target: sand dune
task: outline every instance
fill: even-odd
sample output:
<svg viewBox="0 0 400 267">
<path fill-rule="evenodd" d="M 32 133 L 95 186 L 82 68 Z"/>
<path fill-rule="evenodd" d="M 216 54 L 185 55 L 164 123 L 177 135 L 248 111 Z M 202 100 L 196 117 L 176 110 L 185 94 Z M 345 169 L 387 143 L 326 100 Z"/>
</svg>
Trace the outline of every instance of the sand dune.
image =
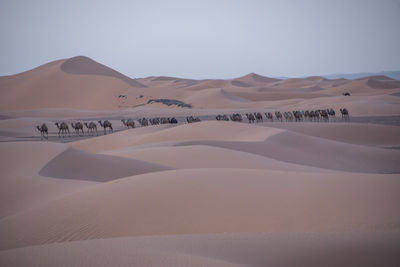
<svg viewBox="0 0 400 267">
<path fill-rule="evenodd" d="M 1 250 L 48 243 L 100 238 L 145 235 L 190 234 L 232 232 L 251 232 L 358 231 L 369 231 L 397 229 L 400 224 L 398 210 L 400 183 L 397 175 L 380 175 L 304 173 L 281 171 L 231 169 L 200 169 L 178 170 L 151 173 L 105 182 L 55 200 L 49 203 L 0 220 Z"/>
<path fill-rule="evenodd" d="M 146 87 L 139 82 L 124 75 L 104 65 L 98 63 L 89 58 L 82 56 L 78 56 L 65 60 L 60 67 L 62 71 L 71 74 L 75 74 L 86 75 L 84 74 L 92 75 L 107 76 L 114 77 L 123 81 L 134 87 Z"/>
<path fill-rule="evenodd" d="M 204 121 L 199 123 L 185 124 L 177 126 L 163 125 L 141 128 L 118 133 L 115 135 L 103 136 L 71 143 L 76 148 L 90 152 L 99 152 L 117 149 L 123 147 L 155 143 L 180 141 L 203 140 L 224 140 L 247 141 L 260 141 L 285 130 L 253 125 L 250 127 L 245 124 L 221 121 Z"/>
<path fill-rule="evenodd" d="M 189 97 L 185 98 L 185 103 L 193 103 L 193 105 L 200 107 L 216 108 L 217 107 L 221 108 L 222 107 L 231 107 L 237 104 L 247 103 L 249 102 L 247 99 L 239 97 L 224 90 L 219 88 L 215 88 L 211 89 L 207 89 L 192 93 Z"/>
<path fill-rule="evenodd" d="M 92 182 L 80 181 L 75 181 L 60 179 L 55 179 L 39 176 L 39 170 L 50 160 L 67 149 L 67 146 L 62 144 L 38 142 L 21 142 L 17 143 L 0 143 L 0 167 L 2 174 L 0 177 L 0 218 L 2 218 L 42 204 L 74 191 L 82 189 L 93 184 Z"/>
<path fill-rule="evenodd" d="M 71 147 L 50 161 L 40 170 L 39 174 L 43 176 L 67 179 L 81 180 L 103 182 L 114 180 L 123 177 L 131 176 L 146 173 L 167 170 L 168 168 L 157 164 L 149 163 L 143 161 L 112 156 L 92 154 L 72 148 Z"/>
<path fill-rule="evenodd" d="M 38 68 L 19 74 L 11 76 L 0 77 L 0 110 L 7 110 L 35 109 L 46 108 L 67 108 L 90 109 L 116 109 L 123 104 L 123 99 L 118 98 L 119 95 L 130 95 L 130 100 L 135 101 L 135 96 L 140 94 L 139 83 L 116 72 L 104 66 L 91 61 L 90 59 L 83 59 L 79 57 L 68 60 L 61 60 L 46 64 Z M 68 63 L 65 68 L 67 72 L 61 69 L 64 63 Z M 69 73 L 80 73 L 78 75 Z M 133 88 L 131 84 L 136 85 Z"/>
<path fill-rule="evenodd" d="M 395 80 L 390 78 L 386 76 L 372 76 L 367 78 L 366 77 L 368 86 L 375 89 L 391 89 L 400 88 L 400 81 Z"/>
<path fill-rule="evenodd" d="M 400 127 L 394 126 L 353 123 L 309 123 L 265 123 L 270 127 L 275 127 L 292 131 L 307 135 L 343 142 L 353 144 L 376 146 L 388 146 L 395 145 L 400 143 Z"/>
<path fill-rule="evenodd" d="M 308 136 L 292 132 L 283 132 L 270 137 L 263 142 L 211 141 L 199 141 L 183 142 L 176 144 L 181 146 L 196 145 L 205 145 L 214 146 L 251 153 L 268 157 L 278 160 L 297 164 L 350 172 L 375 173 L 400 173 L 400 151 L 353 145 L 325 139 Z"/>
<path fill-rule="evenodd" d="M 112 155 L 136 159 L 168 166 L 172 168 L 186 169 L 193 168 L 228 168 L 234 165 L 236 168 L 251 169 L 288 170 L 292 171 L 315 172 L 325 172 L 328 170 L 301 165 L 293 164 L 281 161 L 251 153 L 243 152 L 236 150 L 227 149 L 214 146 L 195 145 L 183 146 L 177 146 L 176 142 L 171 143 L 159 143 L 152 146 L 136 146 L 132 148 L 124 148 L 103 152 L 103 154 Z"/>
<path fill-rule="evenodd" d="M 262 83 L 272 83 L 280 81 L 279 79 L 267 77 L 254 73 L 250 73 L 246 75 L 235 79 L 233 81 L 237 82 L 241 82 L 253 85 L 255 84 Z"/>
<path fill-rule="evenodd" d="M 70 108 L 92 110 L 115 110 L 142 105 L 147 105 L 148 100 L 164 98 L 176 99 L 182 101 L 187 98 L 194 107 L 205 108 L 247 108 L 251 105 L 244 100 L 258 101 L 261 108 L 278 100 L 293 99 L 309 99 L 322 98 L 340 95 L 344 92 L 349 92 L 353 95 L 362 96 L 393 94 L 400 92 L 400 82 L 386 77 L 374 76 L 356 80 L 329 80 L 319 77 L 297 78 L 282 80 L 266 77 L 253 73 L 231 80 L 214 79 L 200 80 L 186 79 L 171 77 L 151 77 L 139 79 L 133 79 L 83 56 L 55 61 L 26 72 L 15 75 L 0 77 L 0 110 L 21 110 L 51 108 Z"/>
<path fill-rule="evenodd" d="M 253 233 L 190 235 L 142 237 L 105 239 L 73 242 L 31 247 L 0 252 L 0 263 L 5 266 L 110 266 L 250 266 L 254 267 L 277 266 L 398 266 L 400 259 L 397 252 L 394 248 L 400 245 L 399 232 L 369 233 Z"/>
</svg>

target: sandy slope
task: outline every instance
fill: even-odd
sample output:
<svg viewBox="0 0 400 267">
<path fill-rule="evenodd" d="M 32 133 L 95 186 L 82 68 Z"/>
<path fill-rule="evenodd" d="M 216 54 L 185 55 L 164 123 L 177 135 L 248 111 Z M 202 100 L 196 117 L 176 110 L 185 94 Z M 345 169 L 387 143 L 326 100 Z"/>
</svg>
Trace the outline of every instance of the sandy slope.
<svg viewBox="0 0 400 267">
<path fill-rule="evenodd" d="M 119 149 L 103 152 L 103 154 L 112 155 L 136 159 L 159 164 L 175 168 L 187 169 L 192 168 L 231 168 L 234 164 L 234 168 L 253 169 L 283 170 L 310 172 L 327 172 L 329 170 L 283 162 L 267 157 L 255 154 L 250 151 L 244 152 L 237 150 L 222 148 L 217 146 L 205 145 L 176 146 L 180 143 L 172 142 L 168 143 L 159 143 L 155 145 Z"/>
<path fill-rule="evenodd" d="M 247 141 L 262 141 L 275 134 L 282 132 L 283 130 L 273 128 L 258 126 L 254 126 L 250 127 L 246 124 L 218 121 L 204 121 L 198 123 L 177 125 L 179 126 L 162 125 L 135 129 L 119 133 L 115 136 L 104 136 L 72 143 L 72 146 L 87 151 L 94 152 L 98 152 L 130 146 L 157 143 L 177 141 L 206 140 L 224 140 Z M 117 135 L 121 138 L 116 138 Z"/>
<path fill-rule="evenodd" d="M 397 252 L 394 248 L 400 246 L 400 237 L 398 231 L 392 232 L 368 233 L 252 233 L 190 235 L 141 237 L 118 238 L 81 241 L 30 247 L 0 252 L 0 264 L 7 266 L 151 266 L 251 266 L 255 267 L 278 266 L 398 266 L 400 258 Z"/>
<path fill-rule="evenodd" d="M 40 176 L 38 173 L 43 166 L 54 157 L 63 152 L 68 147 L 65 145 L 52 143 L 32 142 L 25 142 L 21 143 L 0 143 L 0 167 L 2 174 L 0 177 L 0 219 L 12 214 L 17 213 L 30 208 L 42 205 L 42 204 L 74 191 L 83 189 L 93 184 L 92 182 L 80 181 L 75 181 L 60 179 L 54 179 Z"/>
<path fill-rule="evenodd" d="M 388 146 L 400 143 L 400 127 L 393 126 L 353 123 L 310 123 L 307 122 L 303 123 L 266 123 L 267 126 L 271 127 L 275 127 L 292 131 L 307 135 L 343 142 L 353 144 L 376 146 L 380 145 L 383 146 Z"/>
<path fill-rule="evenodd" d="M 119 178 L 157 171 L 168 170 L 169 168 L 157 164 L 149 163 L 143 161 L 112 156 L 94 154 L 78 150 L 74 148 L 70 148 L 58 155 L 46 164 L 39 172 L 40 175 L 50 177 L 67 179 L 103 182 L 114 180 Z"/>
<path fill-rule="evenodd" d="M 90 69 L 102 68 L 103 72 L 97 72 L 91 73 L 85 70 L 84 65 L 89 64 L 81 60 L 77 62 L 73 57 L 71 65 L 68 60 L 61 60 L 46 64 L 35 69 L 17 75 L 0 77 L 0 110 L 7 110 L 31 109 L 50 108 L 70 108 L 93 109 L 114 109 L 123 104 L 123 99 L 118 98 L 119 95 L 126 95 L 135 89 L 141 89 L 132 86 L 133 80 L 124 76 L 119 76 L 112 70 L 95 62 L 89 62 Z M 68 72 L 63 71 L 61 67 L 66 63 Z"/>
<path fill-rule="evenodd" d="M 397 175 L 325 174 L 239 169 L 191 169 L 158 172 L 130 177 L 99 184 L 33 209 L 7 217 L 0 221 L 1 249 L 7 249 L 54 242 L 123 236 L 235 232 L 249 232 L 360 231 L 371 231 L 400 228 L 400 218 L 398 212 L 400 181 Z"/>
<path fill-rule="evenodd" d="M 219 141 L 193 141 L 183 142 L 176 144 L 181 146 L 200 145 L 204 145 L 213 146 L 235 150 L 256 154 L 286 162 L 322 168 L 351 172 L 374 173 L 400 173 L 400 151 L 362 146 L 343 143 L 320 138 L 312 137 L 291 132 L 283 132 L 269 138 L 263 142 Z"/>
</svg>

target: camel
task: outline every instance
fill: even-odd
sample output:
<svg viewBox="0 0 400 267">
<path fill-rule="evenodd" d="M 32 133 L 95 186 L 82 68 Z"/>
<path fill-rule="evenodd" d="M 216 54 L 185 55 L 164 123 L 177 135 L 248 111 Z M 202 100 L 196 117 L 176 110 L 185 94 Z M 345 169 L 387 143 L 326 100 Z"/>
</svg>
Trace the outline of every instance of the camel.
<svg viewBox="0 0 400 267">
<path fill-rule="evenodd" d="M 268 114 L 266 111 L 265 115 L 267 119 L 271 120 L 272 123 L 273 121 L 273 117 L 272 113 L 268 112 Z"/>
<path fill-rule="evenodd" d="M 130 127 L 135 128 L 135 124 L 134 120 L 130 119 L 129 119 L 126 121 L 123 119 L 121 120 L 124 125 L 127 126 L 128 130 L 129 128 Z"/>
<path fill-rule="evenodd" d="M 103 121 L 105 122 L 103 124 L 101 120 L 97 121 L 99 122 L 100 126 L 104 128 L 104 134 L 106 134 L 106 129 L 109 128 L 110 128 L 110 131 L 113 132 L 113 130 L 111 122 L 110 122 L 107 120 Z"/>
<path fill-rule="evenodd" d="M 275 117 L 276 115 L 277 120 L 282 122 L 283 121 L 282 117 L 282 113 L 280 111 L 276 111 L 278 112 L 275 112 Z"/>
<path fill-rule="evenodd" d="M 169 119 L 164 117 L 160 119 L 160 123 L 163 124 L 168 124 L 169 123 Z"/>
<path fill-rule="evenodd" d="M 250 123 L 255 122 L 255 116 L 251 113 L 246 113 L 247 118 L 249 122 Z"/>
<path fill-rule="evenodd" d="M 72 128 L 75 129 L 77 135 L 81 135 L 79 133 L 79 130 L 81 130 L 83 135 L 84 135 L 83 126 L 84 125 L 80 122 L 77 122 L 74 126 L 74 123 L 71 123 Z"/>
<path fill-rule="evenodd" d="M 329 121 L 329 115 L 327 111 L 326 110 L 322 110 L 321 109 L 320 114 L 322 118 L 325 122 Z"/>
<path fill-rule="evenodd" d="M 192 123 L 194 119 L 194 117 L 192 116 L 188 117 L 186 117 L 187 124 L 188 123 Z"/>
<path fill-rule="evenodd" d="M 317 110 L 314 112 L 315 120 L 318 121 L 319 121 L 320 117 L 320 112 L 321 111 Z"/>
<path fill-rule="evenodd" d="M 186 119 L 188 123 L 199 122 L 201 121 L 199 117 L 195 117 L 191 116 L 190 117 L 186 117 Z"/>
<path fill-rule="evenodd" d="M 46 124 L 44 123 L 40 126 L 36 126 L 36 128 L 40 131 L 41 135 L 41 141 L 43 138 L 48 139 L 48 128 Z"/>
<path fill-rule="evenodd" d="M 148 125 L 148 120 L 145 118 L 141 119 L 138 120 L 141 125 L 141 127 L 149 126 Z"/>
<path fill-rule="evenodd" d="M 262 122 L 263 122 L 263 118 L 261 113 L 259 112 L 255 113 L 254 114 L 257 122 L 261 121 Z"/>
<path fill-rule="evenodd" d="M 216 118 L 216 120 L 220 120 L 229 121 L 229 117 L 226 115 L 217 115 Z"/>
<path fill-rule="evenodd" d="M 349 120 L 349 113 L 347 109 L 345 108 L 341 109 L 340 110 L 342 116 L 342 119 L 347 120 Z"/>
<path fill-rule="evenodd" d="M 301 112 L 299 111 L 294 111 L 292 112 L 296 122 L 300 122 L 302 120 L 302 116 L 303 116 Z"/>
<path fill-rule="evenodd" d="M 284 112 L 283 115 L 284 116 L 286 121 L 292 121 L 293 119 L 293 114 L 292 116 L 291 112 Z"/>
<path fill-rule="evenodd" d="M 243 118 L 242 119 L 242 115 L 238 113 L 235 113 L 231 115 L 230 116 L 231 121 L 234 121 L 241 122 Z"/>
<path fill-rule="evenodd" d="M 84 124 L 88 129 L 88 134 L 96 132 L 96 135 L 98 135 L 97 129 L 97 125 L 93 122 L 90 122 L 88 126 L 88 123 L 85 122 Z"/>
<path fill-rule="evenodd" d="M 168 122 L 172 124 L 177 124 L 178 123 L 177 119 L 173 117 L 174 118 L 169 119 L 171 118 L 168 118 Z"/>
<path fill-rule="evenodd" d="M 151 118 L 153 119 L 150 118 L 149 120 L 152 126 L 153 125 L 159 125 L 160 124 L 160 120 L 157 118 Z"/>
<path fill-rule="evenodd" d="M 60 125 L 57 121 L 55 124 L 59 130 L 58 134 L 61 138 L 60 133 L 63 135 L 63 139 L 68 131 L 68 133 L 69 137 L 70 135 L 69 128 L 67 124 L 68 123 L 63 122 L 62 121 Z"/>
</svg>

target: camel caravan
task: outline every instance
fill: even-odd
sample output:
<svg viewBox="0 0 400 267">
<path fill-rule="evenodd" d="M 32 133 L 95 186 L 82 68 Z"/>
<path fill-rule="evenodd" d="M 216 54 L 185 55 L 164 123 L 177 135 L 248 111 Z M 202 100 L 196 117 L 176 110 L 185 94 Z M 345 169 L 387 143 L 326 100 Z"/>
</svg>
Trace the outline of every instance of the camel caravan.
<svg viewBox="0 0 400 267">
<path fill-rule="evenodd" d="M 299 122 L 304 121 L 315 122 L 324 121 L 322 122 L 336 121 L 336 112 L 331 108 L 329 109 L 324 109 L 300 111 L 299 110 L 293 111 L 279 112 L 281 111 L 275 111 L 275 120 L 281 122 L 285 121 L 288 122 Z M 264 122 L 264 117 L 262 113 L 258 112 L 252 113 L 246 113 L 245 115 L 249 123 L 255 123 Z M 215 120 L 225 120 L 229 121 L 229 117 L 231 121 L 242 122 L 244 116 L 238 113 L 235 113 L 229 116 L 227 115 L 217 115 Z M 346 108 L 340 109 L 342 117 L 342 121 L 349 121 L 349 112 Z M 265 112 L 264 114 L 267 122 L 274 122 L 274 115 L 270 112 Z"/>
<path fill-rule="evenodd" d="M 331 108 L 329 109 L 325 109 L 298 111 L 300 110 L 280 112 L 275 110 L 274 114 L 270 112 L 265 112 L 264 115 L 260 112 L 246 113 L 243 115 L 239 113 L 234 113 L 230 115 L 224 114 L 220 114 L 215 117 L 216 120 L 221 121 L 227 121 L 242 122 L 246 117 L 249 124 L 250 123 L 257 123 L 266 121 L 267 122 L 274 122 L 274 120 L 280 122 L 300 122 L 304 121 L 313 122 L 322 122 L 337 121 L 335 110 Z M 166 117 L 160 117 L 158 118 L 142 118 L 137 120 L 138 124 L 136 124 L 134 119 L 121 119 L 122 124 L 129 129 L 132 129 L 138 126 L 145 127 L 150 125 L 171 124 L 178 124 L 178 120 L 174 117 L 170 118 Z M 75 135 L 80 137 L 85 135 L 84 126 L 87 128 L 86 135 L 91 136 L 98 135 L 97 126 L 96 122 L 77 122 L 75 123 L 70 123 L 71 127 L 75 130 Z M 59 138 L 63 138 L 71 136 L 68 124 L 65 122 L 56 122 L 55 124 L 58 130 L 58 134 Z M 114 131 L 112 123 L 108 120 L 99 120 L 98 123 L 101 128 L 103 128 L 104 134 L 113 133 Z M 49 130 L 46 124 L 44 123 L 35 127 L 41 133 L 41 140 L 48 139 L 48 134 Z M 346 108 L 340 109 L 342 121 L 350 121 L 349 111 Z M 188 123 L 200 122 L 201 121 L 199 117 L 187 116 L 185 121 Z"/>
<path fill-rule="evenodd" d="M 168 124 L 177 124 L 178 120 L 174 117 L 170 118 L 163 117 L 161 118 L 148 118 L 150 119 L 143 118 L 138 120 L 139 124 L 135 124 L 135 120 L 131 119 L 121 119 L 122 124 L 128 128 L 128 129 L 132 129 L 139 125 L 143 127 L 151 125 Z M 70 123 L 70 125 L 75 132 L 75 135 L 80 137 L 85 135 L 84 126 L 87 130 L 86 132 L 87 136 L 98 136 L 97 124 L 94 121 L 81 123 L 83 122 Z M 55 125 L 58 130 L 58 134 L 59 138 L 71 137 L 69 126 L 66 122 L 56 122 Z M 104 134 L 111 133 L 114 131 L 112 123 L 108 120 L 103 121 L 99 119 L 98 123 L 101 128 L 103 128 Z M 41 140 L 48 139 L 48 134 L 49 130 L 47 125 L 44 123 L 40 126 L 36 126 L 36 128 L 41 134 Z M 199 118 L 193 118 L 192 116 L 191 122 L 199 121 Z"/>
</svg>

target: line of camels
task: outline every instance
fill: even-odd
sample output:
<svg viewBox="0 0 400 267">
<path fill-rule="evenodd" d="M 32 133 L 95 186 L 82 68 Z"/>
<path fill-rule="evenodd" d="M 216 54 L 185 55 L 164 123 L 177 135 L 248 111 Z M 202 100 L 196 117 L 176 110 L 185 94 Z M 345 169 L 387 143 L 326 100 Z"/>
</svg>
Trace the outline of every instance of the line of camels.
<svg viewBox="0 0 400 267">
<path fill-rule="evenodd" d="M 288 122 L 297 121 L 295 122 L 306 121 L 323 121 L 328 122 L 330 118 L 335 118 L 336 114 L 333 108 L 329 109 L 324 109 L 300 111 L 290 111 L 281 113 L 279 110 L 274 113 L 277 121 L 283 122 L 283 117 L 287 123 Z M 75 124 L 71 122 L 71 127 L 74 129 L 77 136 L 84 136 L 84 125 L 87 129 L 87 134 L 90 136 L 95 134 L 98 135 L 97 124 L 94 122 L 85 123 L 77 122 Z M 143 127 L 150 125 L 169 124 L 177 124 L 178 120 L 175 118 L 166 118 L 153 118 L 145 119 L 147 118 L 138 119 L 140 126 Z M 239 113 L 235 113 L 231 115 L 217 115 L 215 120 L 222 121 L 230 121 L 243 122 L 244 116 Z M 68 124 L 65 122 L 56 122 L 55 124 L 58 129 L 58 134 L 59 138 L 69 136 L 71 136 Z M 263 115 L 259 112 L 245 114 L 249 123 L 263 122 Z M 107 132 L 107 128 L 112 134 L 113 130 L 112 123 L 108 120 L 103 121 L 99 120 L 98 123 L 104 130 L 105 135 Z M 37 130 L 41 133 L 41 139 L 48 139 L 48 126 L 44 123 L 40 126 L 36 126 Z M 135 128 L 136 125 L 134 119 L 122 119 L 121 122 L 128 128 Z M 345 108 L 339 110 L 344 121 L 349 121 L 349 111 Z M 199 117 L 188 116 L 186 119 L 187 123 L 192 123 L 201 121 Z M 273 122 L 275 118 L 271 112 L 264 113 L 267 120 Z"/>
<path fill-rule="evenodd" d="M 294 111 L 290 111 L 281 113 L 280 111 L 275 111 L 275 120 L 282 122 L 284 118 L 286 122 L 290 122 L 294 121 L 298 122 L 303 121 L 323 121 L 327 122 L 331 119 L 336 119 L 336 112 L 332 108 L 330 109 L 306 110 L 299 111 L 299 110 Z M 245 117 L 238 113 L 235 113 L 229 116 L 225 114 L 216 116 L 216 120 L 235 121 L 241 122 Z M 245 115 L 249 123 L 263 122 L 263 114 L 259 112 L 255 112 L 253 113 L 246 113 Z M 342 120 L 347 121 L 350 119 L 349 112 L 346 108 L 340 109 Z M 274 115 L 270 112 L 264 112 L 267 121 L 274 122 Z"/>
</svg>

